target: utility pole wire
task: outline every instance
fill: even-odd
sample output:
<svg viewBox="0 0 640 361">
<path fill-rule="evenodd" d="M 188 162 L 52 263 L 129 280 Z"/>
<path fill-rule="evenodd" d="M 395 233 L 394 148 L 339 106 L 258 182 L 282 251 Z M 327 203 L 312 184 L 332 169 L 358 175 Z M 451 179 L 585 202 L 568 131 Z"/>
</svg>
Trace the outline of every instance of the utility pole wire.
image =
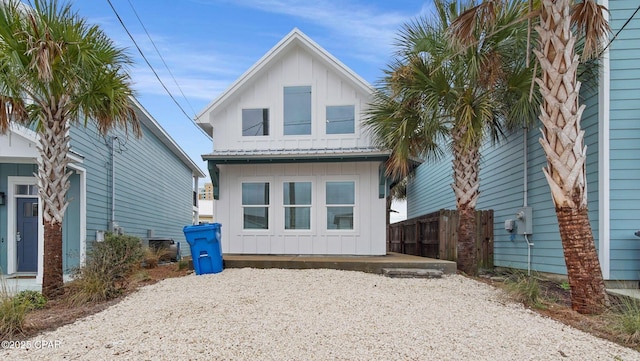
<svg viewBox="0 0 640 361">
<path fill-rule="evenodd" d="M 126 26 L 111 2 L 111 0 L 107 0 L 107 1 L 117 18 L 120 23 L 142 57 L 157 79 L 170 97 L 173 101 L 187 118 L 193 123 L 195 127 L 210 140 L 212 140 L 211 136 L 196 124 L 194 119 L 189 116 L 184 109 L 175 98 L 168 89 L 146 57 L 143 52 Z"/>
<path fill-rule="evenodd" d="M 196 112 L 181 88 L 173 74 L 168 66 L 159 50 L 150 35 L 130 0 L 128 1 L 135 15 L 146 34 L 149 40 L 153 46 L 156 52 L 160 58 L 181 94 L 191 109 L 195 117 Z"/>
</svg>

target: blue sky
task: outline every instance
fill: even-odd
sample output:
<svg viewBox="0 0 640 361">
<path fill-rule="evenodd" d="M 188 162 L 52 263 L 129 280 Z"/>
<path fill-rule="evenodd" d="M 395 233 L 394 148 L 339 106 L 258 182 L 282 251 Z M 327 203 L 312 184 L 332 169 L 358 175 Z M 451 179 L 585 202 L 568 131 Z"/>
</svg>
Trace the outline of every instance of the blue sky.
<svg viewBox="0 0 640 361">
<path fill-rule="evenodd" d="M 431 13 L 431 1 L 306 0 L 111 0 L 111 3 L 157 73 L 187 115 L 174 103 L 145 62 L 113 12 L 107 0 L 76 0 L 71 3 L 75 10 L 90 23 L 99 25 L 119 46 L 127 48 L 135 63 L 130 70 L 137 99 L 206 174 L 206 164 L 199 155 L 211 152 L 212 143 L 190 120 L 295 27 L 299 29 L 366 80 L 373 84 L 379 79 L 394 50 L 393 44 L 401 26 L 414 19 Z"/>
</svg>

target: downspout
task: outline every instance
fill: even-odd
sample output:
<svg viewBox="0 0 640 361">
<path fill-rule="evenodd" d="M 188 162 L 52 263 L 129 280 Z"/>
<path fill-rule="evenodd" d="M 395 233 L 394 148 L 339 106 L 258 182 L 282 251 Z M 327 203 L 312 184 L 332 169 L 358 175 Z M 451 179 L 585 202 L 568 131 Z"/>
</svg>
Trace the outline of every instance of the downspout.
<svg viewBox="0 0 640 361">
<path fill-rule="evenodd" d="M 524 168 L 523 173 L 523 207 L 528 207 L 528 128 L 525 123 L 523 127 L 523 137 L 524 141 L 523 150 L 524 154 L 523 161 L 524 162 L 523 167 Z M 527 233 L 523 232 L 525 242 L 527 243 L 527 273 L 530 277 L 531 273 L 531 248 L 534 244 L 529 241 Z M 528 222 L 532 222 L 532 220 L 527 220 Z"/>
<path fill-rule="evenodd" d="M 524 165 L 523 177 L 524 181 L 523 192 L 523 208 L 528 206 L 528 169 L 528 127 L 525 125 L 523 128 L 523 139 L 524 147 L 523 145 L 524 159 Z"/>
<path fill-rule="evenodd" d="M 117 136 L 113 136 L 111 140 L 111 186 L 112 184 L 111 191 L 111 219 L 110 230 L 115 233 L 115 174 L 115 141 L 118 139 Z"/>
<path fill-rule="evenodd" d="M 194 225 L 199 223 L 199 194 L 198 190 L 199 186 L 199 179 L 196 174 L 195 176 L 194 174 L 193 181 L 193 192 L 192 190 L 193 196 L 192 207 L 194 210 L 192 224 L 195 224 Z"/>
</svg>

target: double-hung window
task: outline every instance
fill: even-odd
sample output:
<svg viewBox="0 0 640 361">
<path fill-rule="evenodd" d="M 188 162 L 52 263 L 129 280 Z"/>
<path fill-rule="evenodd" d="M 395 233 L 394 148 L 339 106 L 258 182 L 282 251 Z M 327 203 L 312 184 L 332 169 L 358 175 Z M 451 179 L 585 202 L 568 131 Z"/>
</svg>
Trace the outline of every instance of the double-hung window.
<svg viewBox="0 0 640 361">
<path fill-rule="evenodd" d="M 284 87 L 284 135 L 311 135 L 311 86 L 291 86 L 289 87 Z"/>
<path fill-rule="evenodd" d="M 307 230 L 311 229 L 311 217 L 312 195 L 312 182 L 283 182 L 283 189 L 284 221 L 285 222 L 284 227 L 287 230 Z"/>
<path fill-rule="evenodd" d="M 351 181 L 338 181 L 334 182 L 326 182 L 326 199 L 327 221 L 327 229 L 332 230 L 350 230 L 354 229 L 353 219 L 354 221 L 355 195 L 355 182 Z"/>
<path fill-rule="evenodd" d="M 251 183 L 242 183 L 242 197 L 243 219 L 243 229 L 269 229 L 269 182 L 253 182 Z"/>
</svg>

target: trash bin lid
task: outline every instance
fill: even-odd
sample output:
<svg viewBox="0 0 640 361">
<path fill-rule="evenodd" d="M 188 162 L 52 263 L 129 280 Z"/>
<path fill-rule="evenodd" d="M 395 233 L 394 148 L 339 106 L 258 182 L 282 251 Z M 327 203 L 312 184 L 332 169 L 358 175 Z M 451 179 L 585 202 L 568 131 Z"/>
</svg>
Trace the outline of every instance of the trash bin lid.
<svg viewBox="0 0 640 361">
<path fill-rule="evenodd" d="M 221 224 L 219 223 L 205 223 L 207 224 L 203 224 L 184 226 L 182 231 L 186 233 L 191 232 L 197 232 L 209 230 L 216 230 L 221 228 Z"/>
</svg>

